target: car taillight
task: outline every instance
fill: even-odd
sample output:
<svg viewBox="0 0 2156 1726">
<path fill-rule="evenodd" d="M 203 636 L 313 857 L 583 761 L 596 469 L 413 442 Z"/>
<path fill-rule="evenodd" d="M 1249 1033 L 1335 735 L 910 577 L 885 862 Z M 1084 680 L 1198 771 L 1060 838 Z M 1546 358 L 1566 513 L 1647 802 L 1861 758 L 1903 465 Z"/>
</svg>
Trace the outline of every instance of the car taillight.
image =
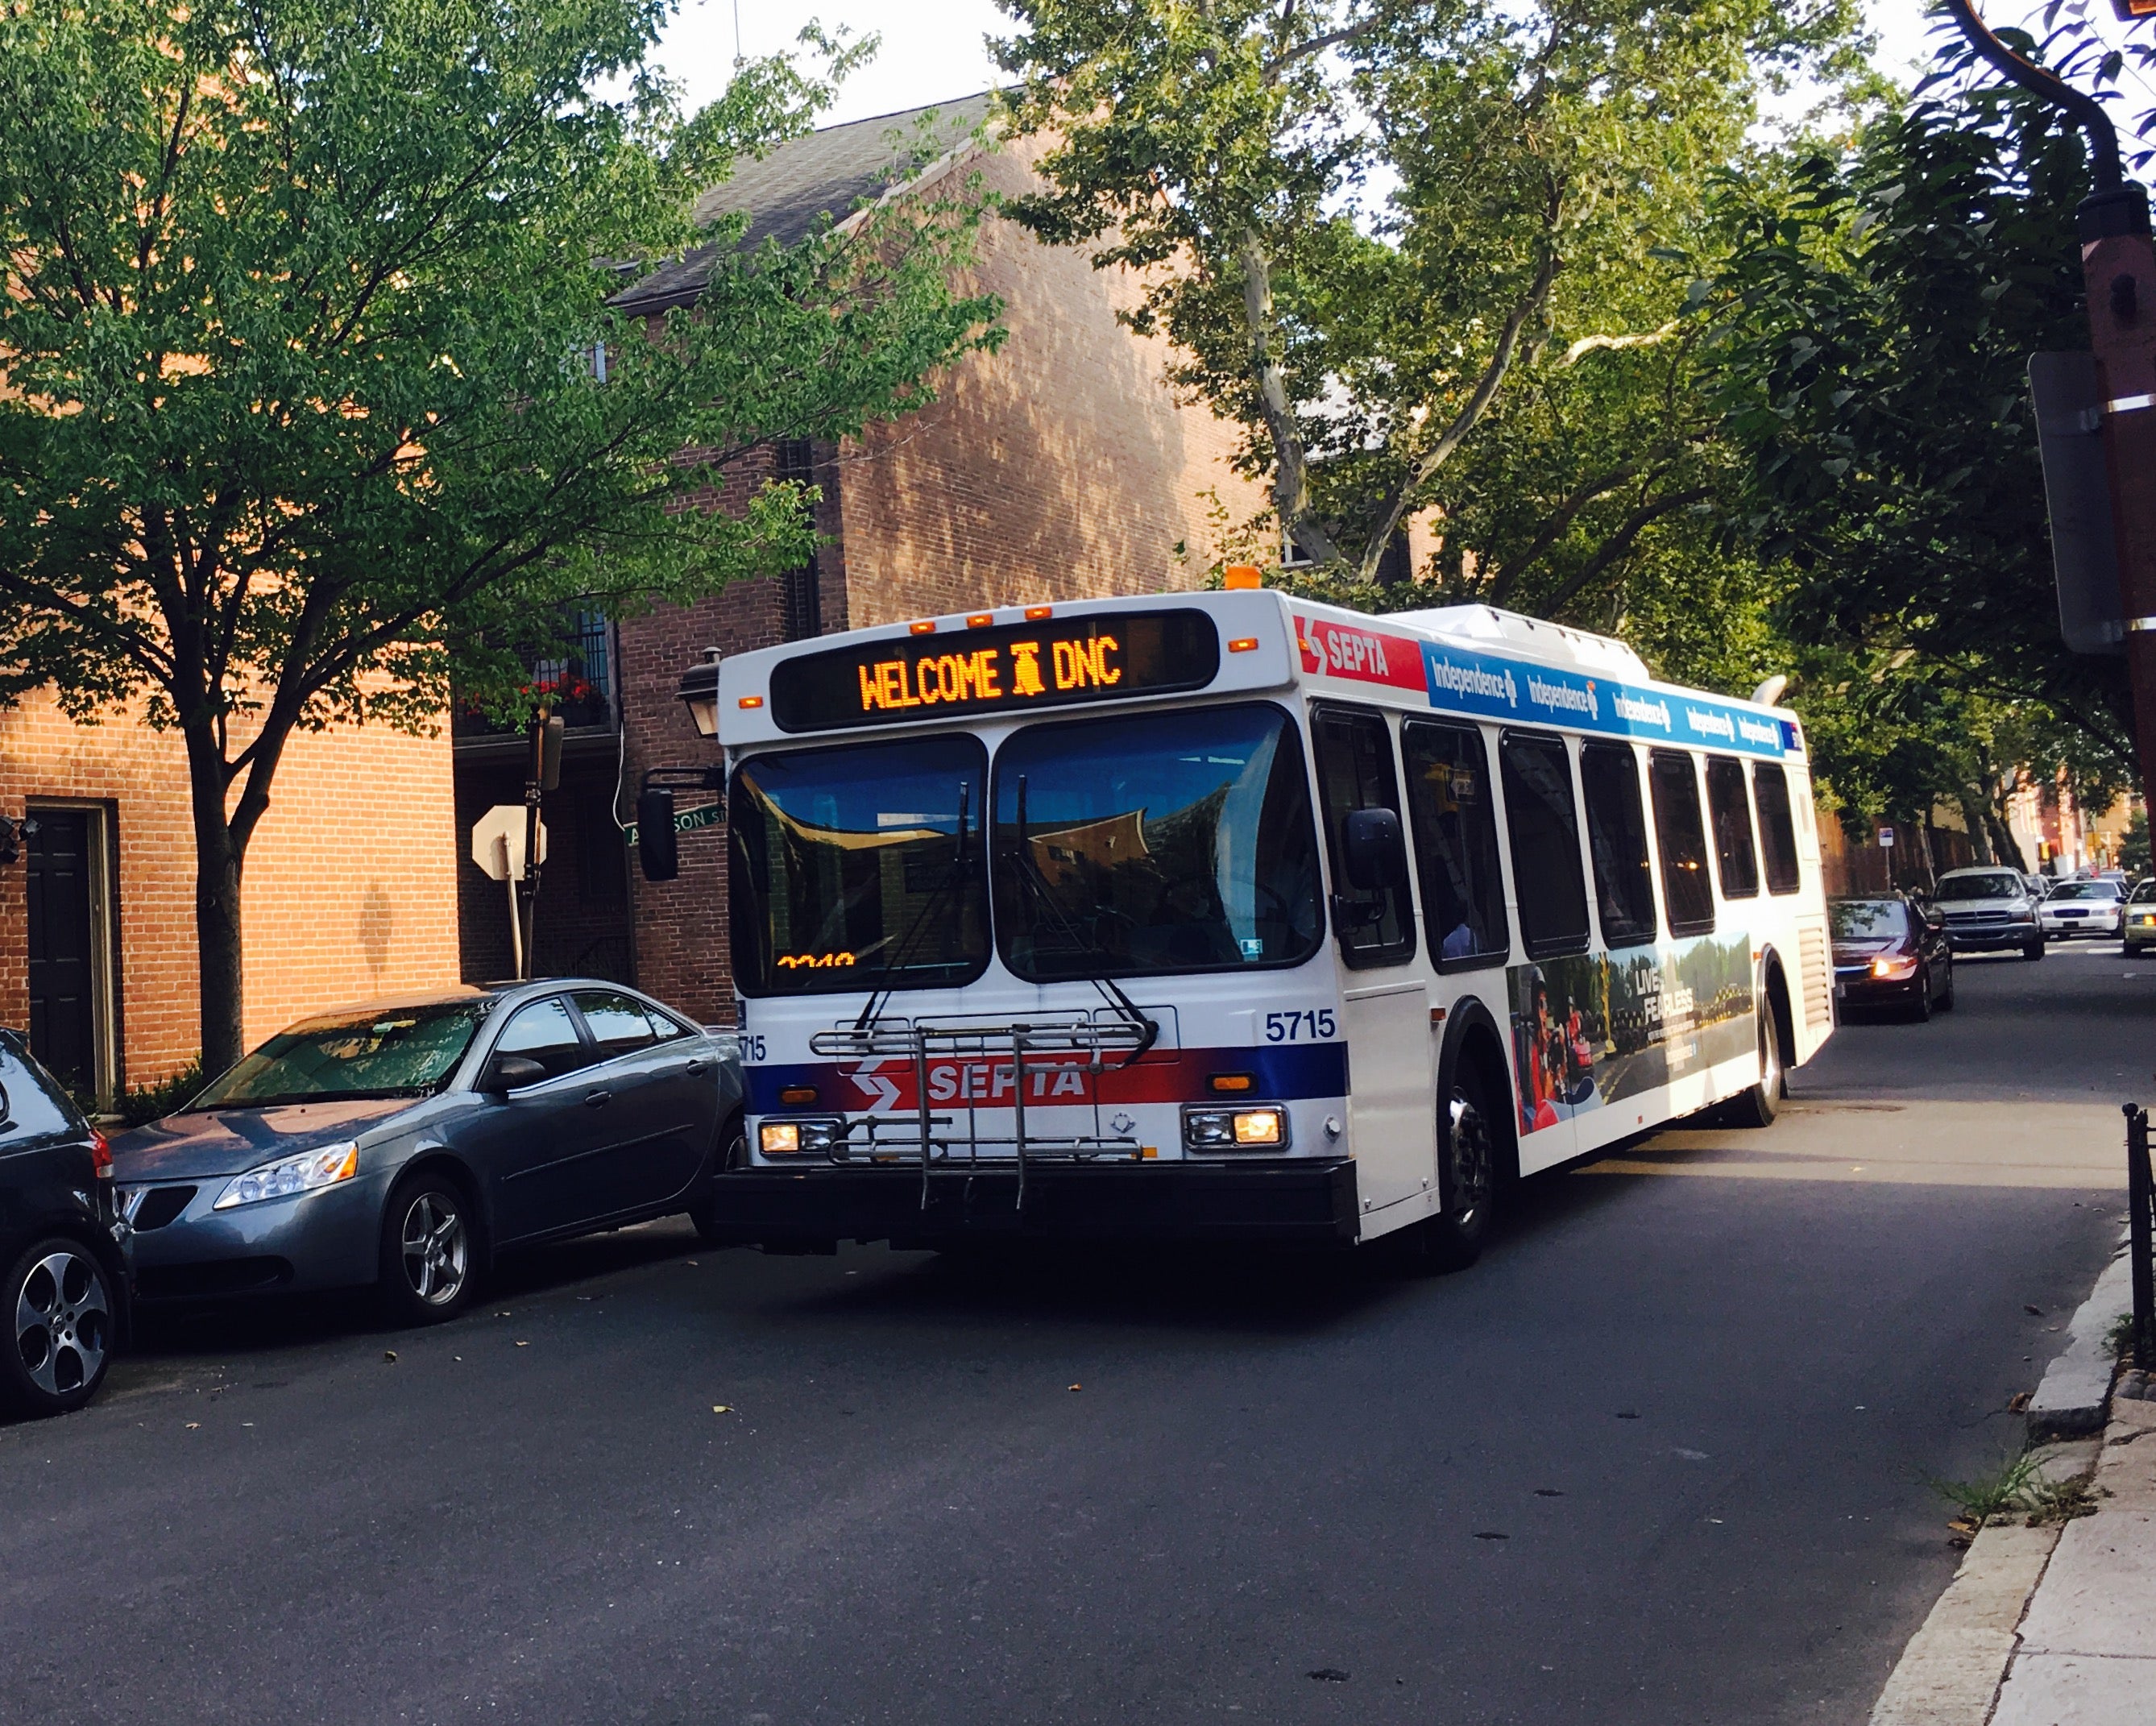
<svg viewBox="0 0 2156 1726">
<path fill-rule="evenodd" d="M 101 1180 L 113 1179 L 113 1159 L 109 1141 L 101 1131 L 92 1128 L 90 1136 L 95 1176 Z"/>
</svg>

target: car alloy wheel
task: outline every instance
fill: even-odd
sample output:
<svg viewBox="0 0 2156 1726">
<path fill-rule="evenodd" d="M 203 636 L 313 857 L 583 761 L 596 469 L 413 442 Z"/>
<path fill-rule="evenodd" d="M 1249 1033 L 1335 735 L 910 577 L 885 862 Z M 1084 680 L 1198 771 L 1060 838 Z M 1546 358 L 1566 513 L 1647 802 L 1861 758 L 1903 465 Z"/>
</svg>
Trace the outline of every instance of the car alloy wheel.
<svg viewBox="0 0 2156 1726">
<path fill-rule="evenodd" d="M 59 1412 L 85 1403 L 103 1378 L 114 1342 L 113 1305 L 103 1270 L 85 1248 L 69 1241 L 54 1239 L 38 1243 L 19 1259 L 9 1283 L 15 1365 L 18 1369 L 18 1389 L 33 1406 L 44 1412 Z"/>
<path fill-rule="evenodd" d="M 462 1294 L 469 1275 L 470 1238 L 462 1210 L 445 1193 L 424 1189 L 410 1197 L 400 1225 L 401 1260 L 408 1287 L 422 1305 L 437 1309 L 449 1307 Z"/>
</svg>

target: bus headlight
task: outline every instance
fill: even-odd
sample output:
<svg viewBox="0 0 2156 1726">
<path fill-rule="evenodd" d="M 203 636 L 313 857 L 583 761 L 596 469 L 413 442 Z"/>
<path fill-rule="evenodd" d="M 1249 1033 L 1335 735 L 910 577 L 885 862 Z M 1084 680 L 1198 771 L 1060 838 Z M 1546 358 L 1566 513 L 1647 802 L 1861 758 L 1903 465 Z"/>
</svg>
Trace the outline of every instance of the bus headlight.
<svg viewBox="0 0 2156 1726">
<path fill-rule="evenodd" d="M 1199 1152 L 1285 1148 L 1289 1142 L 1288 1120 L 1285 1110 L 1276 1106 L 1238 1108 L 1186 1107 L 1183 1112 L 1183 1135 L 1186 1149 Z"/>
<path fill-rule="evenodd" d="M 765 1156 L 819 1155 L 828 1154 L 839 1136 L 839 1122 L 826 1118 L 798 1118 L 763 1122 L 758 1128 L 758 1146 Z"/>
</svg>

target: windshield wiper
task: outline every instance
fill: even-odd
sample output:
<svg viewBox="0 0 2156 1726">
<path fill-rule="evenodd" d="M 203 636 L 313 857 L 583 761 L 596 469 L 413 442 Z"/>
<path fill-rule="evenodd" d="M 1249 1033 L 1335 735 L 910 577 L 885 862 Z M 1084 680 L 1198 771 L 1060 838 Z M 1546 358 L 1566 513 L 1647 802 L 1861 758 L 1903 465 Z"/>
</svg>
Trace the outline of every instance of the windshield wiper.
<svg viewBox="0 0 2156 1726">
<path fill-rule="evenodd" d="M 1028 811 L 1028 776 L 1020 774 L 1016 787 L 1016 840 L 1018 879 L 1029 889 L 1036 905 L 1046 910 L 1054 918 L 1075 953 L 1082 957 L 1098 954 L 1098 948 L 1084 941 L 1062 908 L 1030 851 Z M 1083 974 L 1116 1011 L 1140 1032 L 1141 1041 L 1116 1068 L 1118 1071 L 1134 1063 L 1152 1047 L 1159 1035 L 1160 1025 L 1143 1014 L 1106 970 L 1105 955 L 1097 956 L 1092 970 Z"/>
<path fill-rule="evenodd" d="M 943 879 L 922 905 L 912 924 L 891 950 L 885 968 L 885 980 L 871 994 L 855 1022 L 855 1031 L 866 1030 L 895 989 L 894 975 L 905 965 L 916 938 L 963 879 L 970 866 L 968 816 L 970 785 L 962 780 L 958 788 L 956 829 L 952 863 Z"/>
</svg>

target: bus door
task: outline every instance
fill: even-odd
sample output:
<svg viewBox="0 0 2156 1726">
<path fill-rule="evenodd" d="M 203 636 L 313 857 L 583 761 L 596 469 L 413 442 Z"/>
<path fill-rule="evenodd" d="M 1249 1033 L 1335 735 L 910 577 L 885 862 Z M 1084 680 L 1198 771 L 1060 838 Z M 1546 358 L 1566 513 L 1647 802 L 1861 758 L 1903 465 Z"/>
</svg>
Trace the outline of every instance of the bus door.
<svg viewBox="0 0 2156 1726">
<path fill-rule="evenodd" d="M 1379 807 L 1399 814 L 1401 809 L 1390 728 L 1383 715 L 1375 711 L 1327 706 L 1313 710 L 1312 730 L 1319 799 L 1332 879 L 1332 919 L 1341 963 L 1348 973 L 1343 982 L 1341 1032 L 1348 1045 L 1350 1147 L 1356 1158 L 1361 1206 L 1367 1214 L 1426 1192 L 1435 1171 L 1434 1072 L 1427 984 L 1409 972 L 1415 957 L 1415 920 L 1407 883 L 1359 890 L 1349 882 L 1344 864 L 1344 827 L 1350 813 Z"/>
</svg>

